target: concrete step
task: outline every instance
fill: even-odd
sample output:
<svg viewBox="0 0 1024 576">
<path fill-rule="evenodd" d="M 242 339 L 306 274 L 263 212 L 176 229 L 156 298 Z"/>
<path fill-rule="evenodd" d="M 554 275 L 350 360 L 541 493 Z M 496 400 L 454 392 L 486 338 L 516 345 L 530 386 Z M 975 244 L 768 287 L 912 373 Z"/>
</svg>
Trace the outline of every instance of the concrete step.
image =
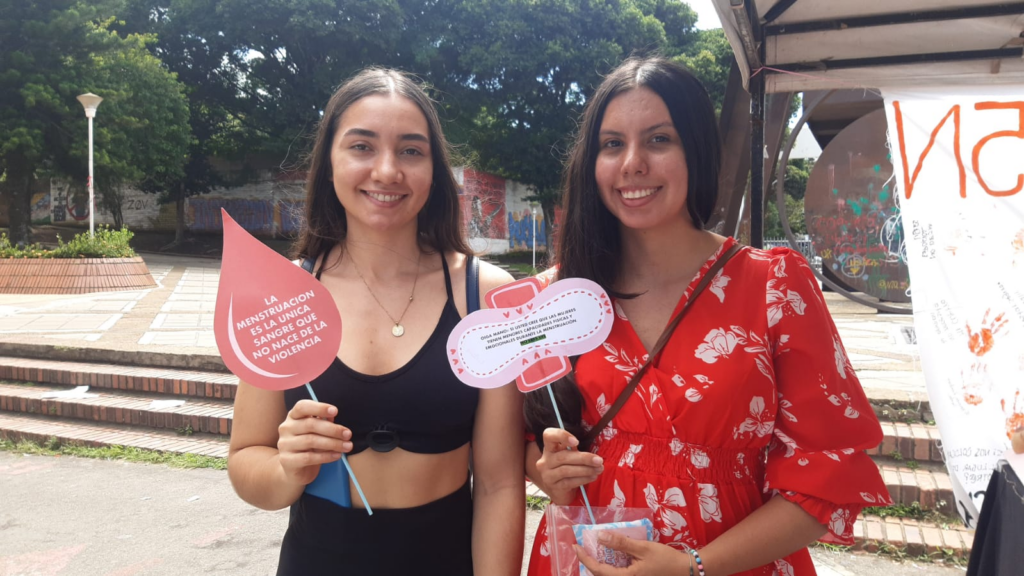
<svg viewBox="0 0 1024 576">
<path fill-rule="evenodd" d="M 134 367 L 151 367 L 230 374 L 216 350 L 212 350 L 208 353 L 190 354 L 183 354 L 171 352 L 157 352 L 141 350 L 128 350 L 104 348 L 102 343 L 86 343 L 80 346 L 71 346 L 60 344 L 46 344 L 14 342 L 0 342 L 0 356 L 33 359 L 120 365 Z"/>
<path fill-rule="evenodd" d="M 233 410 L 231 402 L 226 400 L 206 399 L 186 399 L 184 405 L 164 408 L 153 407 L 153 401 L 169 399 L 158 395 L 97 389 L 90 388 L 89 392 L 98 395 L 87 398 L 65 398 L 45 399 L 40 397 L 49 392 L 59 392 L 71 388 L 48 385 L 6 384 L 0 384 L 0 411 L 58 417 L 115 424 L 127 424 L 167 430 L 186 430 L 224 435 L 230 434 Z"/>
<path fill-rule="evenodd" d="M 943 525 L 902 518 L 884 518 L 861 515 L 854 525 L 854 549 L 873 553 L 886 552 L 894 554 L 898 551 L 907 557 L 918 558 L 926 555 L 935 560 L 941 560 L 953 557 L 967 560 L 972 549 L 974 534 L 962 525 Z"/>
<path fill-rule="evenodd" d="M 871 456 L 881 456 L 892 457 L 897 454 L 903 461 L 930 462 L 944 462 L 941 447 L 941 440 L 937 426 L 920 423 L 886 422 L 881 422 L 884 435 L 883 442 L 877 447 L 866 452 Z"/>
<path fill-rule="evenodd" d="M 115 445 L 182 454 L 195 454 L 222 458 L 226 458 L 228 453 L 228 440 L 226 436 L 207 434 L 180 435 L 172 431 L 151 429 L 105 422 L 73 421 L 43 416 L 0 412 L 0 438 L 16 442 L 23 440 L 44 444 L 54 437 L 64 444 L 75 444 L 92 447 L 102 447 Z"/>
<path fill-rule="evenodd" d="M 238 378 L 229 373 L 149 367 L 134 367 L 123 365 L 51 360 L 41 360 L 0 356 L 0 380 L 6 380 L 75 386 L 85 385 L 95 388 L 217 399 L 234 399 Z"/>
<path fill-rule="evenodd" d="M 949 516 L 955 516 L 957 513 L 950 479 L 944 465 L 932 462 L 911 464 L 905 461 L 900 461 L 887 457 L 874 457 L 890 495 L 895 504 L 908 505 L 918 502 L 923 510 L 936 511 Z"/>
</svg>

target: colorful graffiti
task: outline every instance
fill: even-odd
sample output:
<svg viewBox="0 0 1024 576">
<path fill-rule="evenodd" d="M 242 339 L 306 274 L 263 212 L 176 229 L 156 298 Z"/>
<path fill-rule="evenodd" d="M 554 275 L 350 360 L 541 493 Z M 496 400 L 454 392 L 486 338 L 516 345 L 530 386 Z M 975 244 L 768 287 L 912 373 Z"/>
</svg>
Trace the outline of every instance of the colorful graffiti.
<svg viewBox="0 0 1024 576">
<path fill-rule="evenodd" d="M 536 233 L 536 245 L 538 250 L 546 250 L 546 235 L 543 211 L 537 210 L 536 223 L 531 209 L 525 209 L 518 211 L 508 211 L 509 250 L 529 250 L 533 248 L 533 234 Z"/>
<path fill-rule="evenodd" d="M 886 144 L 886 123 L 884 111 L 880 109 L 859 119 L 847 127 L 828 144 L 815 166 L 808 182 L 805 204 L 808 231 L 816 252 L 822 259 L 825 266 L 852 288 L 886 301 L 909 302 L 909 273 L 906 261 L 906 246 L 899 208 L 894 197 L 892 163 Z"/>
<path fill-rule="evenodd" d="M 88 219 L 90 211 L 88 190 L 80 189 L 78 190 L 69 190 L 66 197 L 66 209 L 71 218 L 77 221 L 83 221 Z"/>
<path fill-rule="evenodd" d="M 195 231 L 222 231 L 221 208 L 225 209 L 242 227 L 251 233 L 272 234 L 274 230 L 275 203 L 267 199 L 250 200 L 246 199 L 199 198 L 190 198 L 188 202 L 187 221 L 191 229 Z"/>
<path fill-rule="evenodd" d="M 480 238 L 503 239 L 508 237 L 505 214 L 506 196 L 505 180 L 500 177 L 466 168 L 464 172 L 464 179 L 460 199 L 464 225 L 470 238 Z"/>
<path fill-rule="evenodd" d="M 31 214 L 31 220 L 32 224 L 48 224 L 51 220 L 51 212 L 50 195 L 46 192 L 36 193 L 32 196 Z"/>
</svg>

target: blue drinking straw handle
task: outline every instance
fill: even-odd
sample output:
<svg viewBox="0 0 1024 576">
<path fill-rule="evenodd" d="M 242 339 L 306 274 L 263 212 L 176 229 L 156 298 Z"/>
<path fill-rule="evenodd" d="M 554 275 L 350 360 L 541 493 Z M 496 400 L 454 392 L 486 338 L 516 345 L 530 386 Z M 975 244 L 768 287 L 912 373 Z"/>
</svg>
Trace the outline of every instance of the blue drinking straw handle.
<svg viewBox="0 0 1024 576">
<path fill-rule="evenodd" d="M 565 427 L 562 418 L 560 414 L 554 394 L 550 385 L 545 387 L 547 388 L 560 428 L 564 431 Z M 596 520 L 593 514 L 586 491 L 584 486 L 580 486 L 580 491 L 592 524 L 597 524 Z M 567 450 L 571 451 L 572 447 L 567 447 Z"/>
</svg>

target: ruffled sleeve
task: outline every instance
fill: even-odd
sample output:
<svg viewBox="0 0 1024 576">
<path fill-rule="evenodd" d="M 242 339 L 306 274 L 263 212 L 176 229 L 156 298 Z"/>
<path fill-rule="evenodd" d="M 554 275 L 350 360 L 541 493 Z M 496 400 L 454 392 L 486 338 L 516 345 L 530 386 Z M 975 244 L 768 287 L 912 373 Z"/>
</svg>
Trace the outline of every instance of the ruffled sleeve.
<svg viewBox="0 0 1024 576">
<path fill-rule="evenodd" d="M 853 523 L 864 506 L 890 505 L 891 501 L 877 466 L 864 451 L 882 442 L 882 430 L 849 361 L 816 280 L 805 259 L 793 250 L 773 249 L 767 280 L 766 310 L 770 337 L 774 345 L 773 356 L 779 406 L 766 464 L 766 491 L 774 491 L 800 506 L 829 529 L 821 541 L 846 545 L 853 544 Z"/>
</svg>

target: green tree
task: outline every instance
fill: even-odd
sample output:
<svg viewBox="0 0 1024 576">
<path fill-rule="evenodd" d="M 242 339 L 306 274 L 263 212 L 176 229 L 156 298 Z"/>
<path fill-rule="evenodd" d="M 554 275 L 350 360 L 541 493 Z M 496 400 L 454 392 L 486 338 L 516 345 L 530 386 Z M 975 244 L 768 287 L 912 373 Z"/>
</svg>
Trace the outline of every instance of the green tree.
<svg viewBox="0 0 1024 576">
<path fill-rule="evenodd" d="M 463 135 L 481 168 L 527 184 L 534 193 L 527 199 L 541 202 L 549 232 L 559 198 L 562 165 L 587 96 L 594 91 L 604 75 L 632 52 L 680 50 L 669 39 L 680 42 L 688 39 L 696 17 L 686 4 L 665 0 L 465 0 L 446 4 L 450 13 L 439 20 L 458 22 L 437 36 L 436 50 L 423 52 L 433 80 L 445 91 L 459 100 L 464 124 L 453 132 Z M 659 16 L 672 22 L 671 36 Z"/>
<path fill-rule="evenodd" d="M 675 61 L 689 68 L 702 82 L 708 90 L 715 105 L 716 113 L 720 113 L 724 98 L 731 66 L 734 61 L 734 55 L 723 30 L 723 29 L 698 30 L 694 41 L 685 47 L 684 51 L 676 57 Z"/>
<path fill-rule="evenodd" d="M 804 199 L 808 179 L 813 166 L 813 160 L 795 159 L 789 161 L 786 171 L 786 177 L 783 184 L 786 209 L 790 226 L 794 234 L 802 235 L 807 233 L 804 207 Z M 772 191 L 766 198 L 767 202 L 764 214 L 764 237 L 769 238 L 781 238 L 785 236 L 782 226 L 775 197 L 773 183 Z"/>
<path fill-rule="evenodd" d="M 95 125 L 96 182 L 110 190 L 121 183 L 148 179 L 155 187 L 180 173 L 188 137 L 187 112 L 178 82 L 143 48 L 147 38 L 135 35 L 122 37 L 110 30 L 115 3 L 50 0 L 23 2 L 0 0 L 0 89 L 0 132 L 6 136 L 0 144 L 0 169 L 3 173 L 3 195 L 8 203 L 11 240 L 20 245 L 30 241 L 30 191 L 36 178 L 51 175 L 65 176 L 81 182 L 87 173 L 87 136 L 84 114 L 75 96 L 92 91 L 105 98 Z"/>
</svg>

